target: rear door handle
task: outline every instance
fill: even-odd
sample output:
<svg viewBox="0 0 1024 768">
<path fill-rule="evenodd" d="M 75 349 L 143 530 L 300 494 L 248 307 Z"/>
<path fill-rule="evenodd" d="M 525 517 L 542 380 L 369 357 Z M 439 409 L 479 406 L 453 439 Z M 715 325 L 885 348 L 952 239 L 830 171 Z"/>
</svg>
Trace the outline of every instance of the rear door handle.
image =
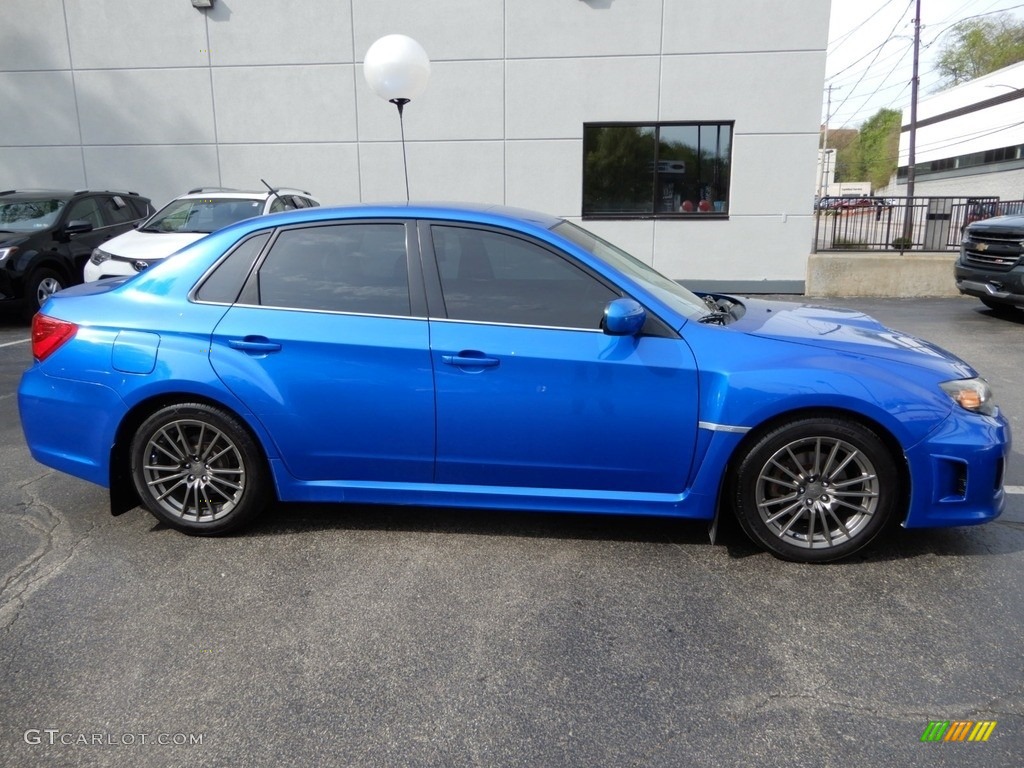
<svg viewBox="0 0 1024 768">
<path fill-rule="evenodd" d="M 232 339 L 228 340 L 228 345 L 232 348 L 251 354 L 266 354 L 281 351 L 281 344 L 269 340 L 261 336 L 248 336 L 243 339 Z"/>
</svg>

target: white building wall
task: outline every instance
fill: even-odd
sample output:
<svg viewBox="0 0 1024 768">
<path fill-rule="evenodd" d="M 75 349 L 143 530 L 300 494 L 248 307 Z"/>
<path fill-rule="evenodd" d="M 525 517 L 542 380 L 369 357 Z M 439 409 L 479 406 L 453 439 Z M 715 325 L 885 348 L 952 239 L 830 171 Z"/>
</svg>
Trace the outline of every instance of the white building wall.
<svg viewBox="0 0 1024 768">
<path fill-rule="evenodd" d="M 412 197 L 503 203 L 581 219 L 583 124 L 587 122 L 735 121 L 729 220 L 587 220 L 585 225 L 677 278 L 733 285 L 773 281 L 776 286 L 802 286 L 813 227 L 807 181 L 815 169 L 829 7 L 820 0 L 735 0 L 697 5 L 676 0 L 305 0 L 216 0 L 212 11 L 199 12 L 186 0 L 2 0 L 0 12 L 0 98 L 10 106 L 0 138 L 0 184 L 6 188 L 52 186 L 129 188 L 151 196 L 158 205 L 197 184 L 259 188 L 261 180 L 308 189 L 329 204 L 403 199 L 405 192 L 397 111 L 371 93 L 362 76 L 361 60 L 374 40 L 388 33 L 407 33 L 424 45 L 434 65 L 427 92 L 404 111 Z"/>
</svg>

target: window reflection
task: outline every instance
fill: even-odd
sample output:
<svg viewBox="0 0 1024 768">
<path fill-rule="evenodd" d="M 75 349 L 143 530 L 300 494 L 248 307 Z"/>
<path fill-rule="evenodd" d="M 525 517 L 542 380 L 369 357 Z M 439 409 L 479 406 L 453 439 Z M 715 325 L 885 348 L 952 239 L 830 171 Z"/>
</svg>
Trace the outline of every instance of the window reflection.
<svg viewBox="0 0 1024 768">
<path fill-rule="evenodd" d="M 672 123 L 648 125 L 584 125 L 583 212 L 584 216 L 643 217 L 653 216 L 722 215 L 728 212 L 732 123 Z"/>
</svg>

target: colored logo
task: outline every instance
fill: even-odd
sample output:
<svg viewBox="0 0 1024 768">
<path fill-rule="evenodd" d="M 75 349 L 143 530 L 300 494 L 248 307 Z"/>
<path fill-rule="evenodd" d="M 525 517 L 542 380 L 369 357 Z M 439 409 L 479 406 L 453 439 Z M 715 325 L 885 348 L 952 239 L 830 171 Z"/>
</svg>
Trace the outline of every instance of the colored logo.
<svg viewBox="0 0 1024 768">
<path fill-rule="evenodd" d="M 997 721 L 930 721 L 921 736 L 919 741 L 926 742 L 951 741 L 960 742 L 964 741 L 979 742 L 987 741 L 997 725 Z"/>
</svg>

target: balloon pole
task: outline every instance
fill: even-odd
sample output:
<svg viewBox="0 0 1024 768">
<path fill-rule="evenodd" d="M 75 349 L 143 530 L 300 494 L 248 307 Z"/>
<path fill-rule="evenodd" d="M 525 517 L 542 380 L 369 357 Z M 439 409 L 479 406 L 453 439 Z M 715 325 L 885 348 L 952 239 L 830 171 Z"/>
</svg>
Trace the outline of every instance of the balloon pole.
<svg viewBox="0 0 1024 768">
<path fill-rule="evenodd" d="M 405 35 L 393 34 L 379 38 L 369 47 L 364 60 L 364 75 L 367 82 L 376 94 L 397 107 L 400 121 L 403 166 L 405 180 L 406 202 L 410 203 L 410 196 L 407 154 L 404 130 L 404 106 L 419 96 L 426 87 L 430 72 L 430 59 L 419 43 Z"/>
<path fill-rule="evenodd" d="M 388 101 L 396 105 L 400 120 L 401 139 L 403 159 L 403 165 L 405 176 L 405 185 L 406 189 L 407 203 L 410 202 L 409 184 L 407 162 L 405 141 L 404 134 L 404 122 L 403 115 L 404 107 L 410 100 L 406 98 L 395 98 Z"/>
</svg>

